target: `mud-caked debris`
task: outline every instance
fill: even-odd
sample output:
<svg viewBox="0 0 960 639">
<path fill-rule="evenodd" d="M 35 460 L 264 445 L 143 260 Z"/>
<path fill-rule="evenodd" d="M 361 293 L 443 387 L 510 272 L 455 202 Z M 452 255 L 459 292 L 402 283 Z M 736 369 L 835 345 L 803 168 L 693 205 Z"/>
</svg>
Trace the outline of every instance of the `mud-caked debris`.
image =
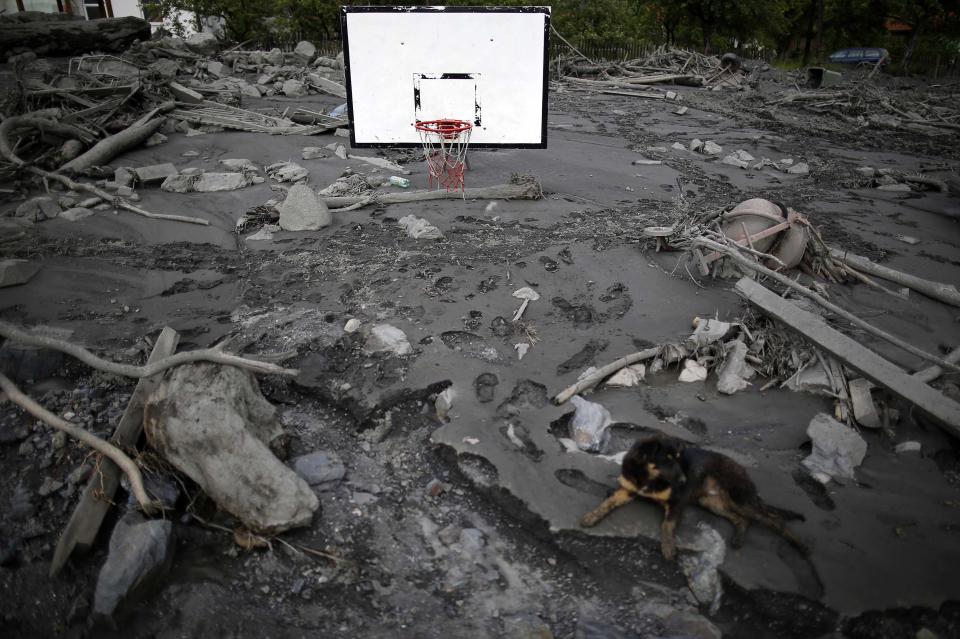
<svg viewBox="0 0 960 639">
<path fill-rule="evenodd" d="M 371 328 L 364 346 L 364 351 L 369 354 L 387 352 L 402 356 L 412 353 L 412 347 L 403 330 L 389 324 L 379 324 Z"/>
<path fill-rule="evenodd" d="M 862 462 L 867 452 L 867 443 L 857 432 L 824 413 L 819 413 L 810 422 L 807 429 L 807 434 L 811 439 L 813 447 L 811 454 L 801 462 L 814 477 L 823 483 L 834 477 L 853 479 L 855 470 Z"/>
</svg>

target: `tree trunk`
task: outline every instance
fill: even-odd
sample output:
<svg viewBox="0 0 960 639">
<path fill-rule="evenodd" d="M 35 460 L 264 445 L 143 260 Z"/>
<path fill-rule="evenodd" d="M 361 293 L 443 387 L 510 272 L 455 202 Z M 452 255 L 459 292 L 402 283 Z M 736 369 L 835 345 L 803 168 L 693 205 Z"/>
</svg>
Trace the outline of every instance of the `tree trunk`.
<svg viewBox="0 0 960 639">
<path fill-rule="evenodd" d="M 39 56 L 50 55 L 79 55 L 94 51 L 107 51 L 118 52 L 124 50 L 135 40 L 149 40 L 151 33 L 149 23 L 143 19 L 130 17 L 91 20 L 47 21 L 16 24 L 5 24 L 0 30 L 0 59 L 12 54 L 31 50 Z"/>
<path fill-rule="evenodd" d="M 813 36 L 816 12 L 817 0 L 811 0 L 810 5 L 807 10 L 807 15 L 808 17 L 803 56 L 801 66 L 806 67 L 809 63 L 810 54 Z"/>
<path fill-rule="evenodd" d="M 824 16 L 825 0 L 819 0 L 818 4 L 817 19 L 817 63 L 822 65 L 823 56 L 822 52 L 823 42 Z"/>
<path fill-rule="evenodd" d="M 905 51 L 902 63 L 902 70 L 905 74 L 909 73 L 908 68 L 909 62 L 915 49 L 921 30 L 921 24 L 919 20 L 914 26 L 909 43 Z"/>
</svg>

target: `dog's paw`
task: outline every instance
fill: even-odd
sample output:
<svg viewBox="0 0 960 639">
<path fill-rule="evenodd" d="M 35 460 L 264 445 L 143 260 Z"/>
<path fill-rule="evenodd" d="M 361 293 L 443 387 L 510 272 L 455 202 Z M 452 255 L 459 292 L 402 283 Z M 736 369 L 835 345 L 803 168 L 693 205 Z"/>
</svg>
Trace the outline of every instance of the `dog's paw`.
<svg viewBox="0 0 960 639">
<path fill-rule="evenodd" d="M 599 515 L 592 511 L 581 517 L 578 524 L 582 527 L 592 527 L 596 525 L 602 519 Z"/>
</svg>

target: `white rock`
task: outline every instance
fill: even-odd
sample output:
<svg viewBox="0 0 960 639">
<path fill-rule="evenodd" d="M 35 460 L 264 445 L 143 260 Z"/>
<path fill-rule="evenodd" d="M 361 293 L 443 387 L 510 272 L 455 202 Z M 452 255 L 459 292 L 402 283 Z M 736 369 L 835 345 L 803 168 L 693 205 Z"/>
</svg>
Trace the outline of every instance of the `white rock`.
<svg viewBox="0 0 960 639">
<path fill-rule="evenodd" d="M 229 69 L 222 63 L 217 61 L 211 60 L 206 63 L 206 67 L 208 72 L 220 78 L 230 75 Z"/>
<path fill-rule="evenodd" d="M 72 222 L 75 222 L 95 214 L 90 208 L 80 207 L 73 207 L 61 212 L 59 217 Z"/>
<path fill-rule="evenodd" d="M 307 95 L 307 88 L 305 84 L 297 80 L 291 79 L 284 82 L 281 89 L 284 94 L 288 97 L 301 97 Z"/>
<path fill-rule="evenodd" d="M 755 160 L 753 156 L 744 150 L 740 149 L 735 152 L 735 155 L 741 160 L 745 162 L 751 162 Z"/>
<path fill-rule="evenodd" d="M 246 176 L 241 173 L 202 173 L 193 185 L 193 189 L 198 192 L 213 192 L 230 191 L 239 189 L 249 186 L 250 182 Z"/>
<path fill-rule="evenodd" d="M 265 57 L 267 62 L 271 65 L 278 66 L 283 65 L 284 61 L 284 56 L 282 51 L 279 48 L 275 48 L 268 52 Z"/>
<path fill-rule="evenodd" d="M 800 162 L 786 169 L 787 174 L 804 175 L 809 174 L 809 165 L 804 162 Z"/>
<path fill-rule="evenodd" d="M 317 51 L 315 46 L 310 41 L 301 41 L 295 46 L 293 53 L 298 62 L 304 65 L 309 64 L 316 57 Z"/>
<path fill-rule="evenodd" d="M 689 147 L 690 152 L 698 152 L 702 150 L 704 146 L 703 140 L 696 138 L 690 142 Z"/>
<path fill-rule="evenodd" d="M 250 160 L 248 159 L 224 159 L 217 162 L 226 168 L 232 171 L 241 172 L 250 172 L 255 173 L 259 172 L 259 167 Z"/>
<path fill-rule="evenodd" d="M 440 239 L 444 237 L 441 231 L 436 227 L 432 225 L 424 218 L 418 218 L 412 214 L 399 218 L 398 223 L 401 227 L 405 228 L 409 236 L 415 239 Z"/>
<path fill-rule="evenodd" d="M 355 318 L 351 318 L 351 319 L 347 321 L 344 327 L 344 331 L 347 333 L 352 333 L 358 330 L 362 324 L 361 321 Z"/>
<path fill-rule="evenodd" d="M 867 450 L 867 443 L 857 432 L 824 413 L 820 413 L 813 418 L 807 427 L 807 434 L 811 439 L 813 446 L 811 455 L 800 462 L 812 473 L 820 473 L 833 477 L 854 479 L 854 469 L 862 463 Z"/>
<path fill-rule="evenodd" d="M 282 228 L 278 225 L 273 225 L 269 224 L 263 226 L 260 230 L 246 238 L 249 241 L 265 241 L 273 239 L 273 234 Z"/>
<path fill-rule="evenodd" d="M 719 155 L 722 151 L 722 147 L 714 142 L 712 141 L 707 141 L 703 146 L 702 153 L 709 155 Z"/>
<path fill-rule="evenodd" d="M 631 387 L 636 386 L 644 379 L 646 370 L 645 365 L 641 364 L 637 364 L 623 368 L 609 378 L 604 384 L 609 387 Z"/>
<path fill-rule="evenodd" d="M 743 169 L 749 168 L 748 162 L 742 160 L 734 154 L 730 154 L 723 158 L 721 162 L 728 165 L 734 166 Z"/>
<path fill-rule="evenodd" d="M 316 230 L 332 224 L 332 217 L 324 201 L 318 198 L 311 188 L 303 184 L 295 184 L 290 189 L 285 200 L 279 208 L 279 225 L 283 230 L 292 231 L 303 231 Z"/>
<path fill-rule="evenodd" d="M 525 355 L 528 351 L 531 345 L 527 343 L 518 343 L 513 345 L 518 354 L 518 359 L 522 360 Z"/>
<path fill-rule="evenodd" d="M 391 352 L 397 355 L 406 355 L 412 352 L 412 348 L 404 332 L 400 329 L 388 324 L 381 324 L 375 326 L 371 329 L 364 347 L 364 351 L 369 354 L 380 352 Z"/>
<path fill-rule="evenodd" d="M 691 359 L 687 359 L 684 363 L 684 369 L 681 373 L 678 379 L 682 382 L 698 382 L 706 380 L 708 373 L 707 369 L 695 360 Z"/>
<path fill-rule="evenodd" d="M 212 56 L 218 52 L 220 47 L 218 40 L 212 33 L 206 32 L 200 32 L 189 35 L 185 42 L 186 46 L 193 52 L 203 56 Z"/>
<path fill-rule="evenodd" d="M 686 151 L 687 149 L 684 145 L 678 142 L 673 144 L 671 147 L 675 150 L 682 151 Z"/>
</svg>

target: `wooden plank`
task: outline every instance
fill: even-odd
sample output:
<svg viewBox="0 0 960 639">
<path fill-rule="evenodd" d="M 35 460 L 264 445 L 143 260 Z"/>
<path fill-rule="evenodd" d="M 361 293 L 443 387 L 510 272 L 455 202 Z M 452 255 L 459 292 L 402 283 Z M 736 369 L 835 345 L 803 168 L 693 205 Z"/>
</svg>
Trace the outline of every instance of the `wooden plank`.
<svg viewBox="0 0 960 639">
<path fill-rule="evenodd" d="M 92 546 L 118 487 L 122 473 L 110 459 L 102 458 L 100 462 L 100 473 L 95 473 L 88 482 L 73 513 L 58 542 L 50 567 L 50 577 L 57 575 L 75 549 L 86 550 Z M 142 432 L 143 410 L 146 399 L 158 384 L 162 375 L 158 374 L 149 378 L 143 378 L 138 382 L 125 411 L 111 439 L 114 444 L 121 448 L 131 448 L 135 446 Z M 179 340 L 179 334 L 167 326 L 160 334 L 148 360 L 149 363 L 174 355 Z"/>
<path fill-rule="evenodd" d="M 801 309 L 795 305 L 748 278 L 743 278 L 736 283 L 737 293 L 759 308 L 766 314 L 781 322 L 867 378 L 917 407 L 955 435 L 960 436 L 960 405 L 860 344 L 830 327 L 819 317 Z"/>
</svg>

